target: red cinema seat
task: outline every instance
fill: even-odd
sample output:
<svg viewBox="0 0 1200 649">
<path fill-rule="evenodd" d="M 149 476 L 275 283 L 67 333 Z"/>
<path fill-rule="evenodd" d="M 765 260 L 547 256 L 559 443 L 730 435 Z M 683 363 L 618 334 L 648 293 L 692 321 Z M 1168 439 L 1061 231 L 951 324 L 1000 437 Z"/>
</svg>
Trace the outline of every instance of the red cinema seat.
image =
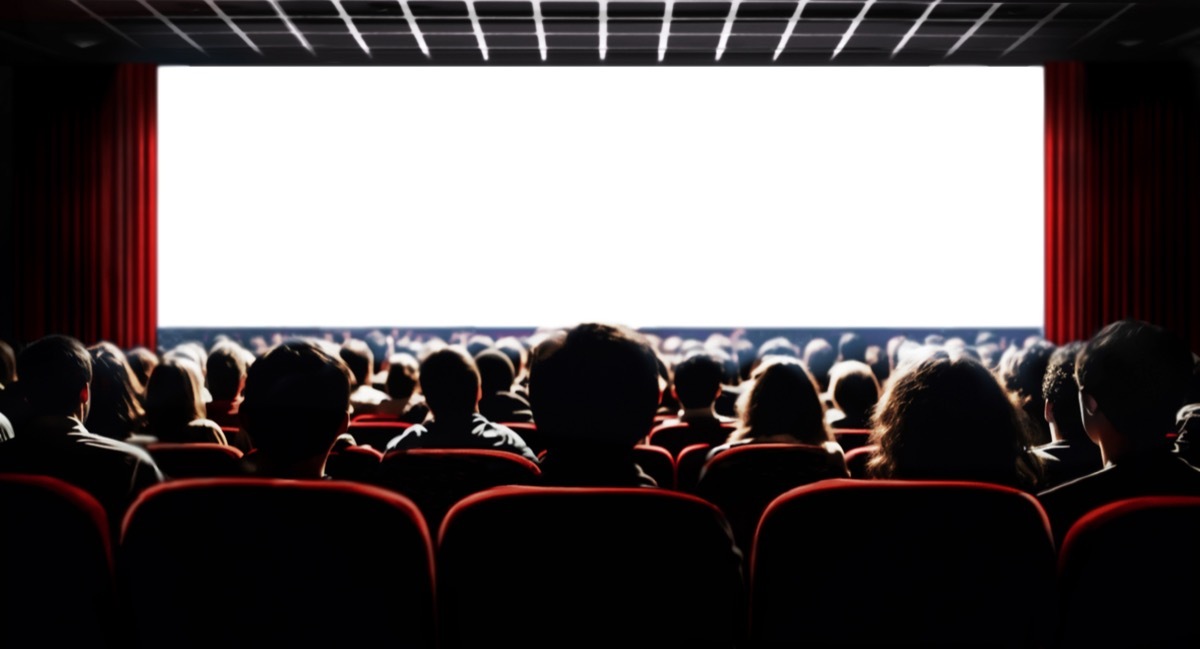
<svg viewBox="0 0 1200 649">
<path fill-rule="evenodd" d="M 712 446 L 723 444 L 727 441 L 729 435 L 735 428 L 733 424 L 728 425 L 705 427 L 694 427 L 687 424 L 658 425 L 649 433 L 648 444 L 666 449 L 673 457 L 677 458 L 684 448 L 697 444 L 706 444 Z"/>
<path fill-rule="evenodd" d="M 378 480 L 378 476 L 383 454 L 374 448 L 367 446 L 349 446 L 332 451 L 326 461 L 326 474 L 334 479 L 368 483 L 374 483 Z"/>
<path fill-rule="evenodd" d="M 731 646 L 741 638 L 745 611 L 740 560 L 722 515 L 712 506 L 695 497 L 659 489 L 507 487 L 476 494 L 460 502 L 449 512 L 439 534 L 439 611 L 444 647 L 652 647 Z"/>
<path fill-rule="evenodd" d="M 748 555 L 755 529 L 764 510 L 777 497 L 792 488 L 826 479 L 849 477 L 842 454 L 827 452 L 823 447 L 798 444 L 747 444 L 729 448 L 716 455 L 705 465 L 696 488 L 696 494 L 719 507 L 731 524 L 740 548 Z"/>
<path fill-rule="evenodd" d="M 384 456 L 379 474 L 379 484 L 410 498 L 418 505 L 431 527 L 438 526 L 448 510 L 458 501 L 472 494 L 495 487 L 510 485 L 533 485 L 539 483 L 541 472 L 537 465 L 523 457 L 506 451 L 471 449 L 412 449 L 391 451 Z"/>
<path fill-rule="evenodd" d="M 155 463 L 168 479 L 215 477 L 230 477 L 243 475 L 242 452 L 231 446 L 212 443 L 161 443 L 148 445 L 147 449 Z"/>
<path fill-rule="evenodd" d="M 540 456 L 548 447 L 546 436 L 538 430 L 535 424 L 526 422 L 504 422 L 500 424 L 514 431 L 536 455 Z"/>
<path fill-rule="evenodd" d="M 1135 497 L 1096 509 L 1076 523 L 1067 534 L 1059 556 L 1060 591 L 1062 606 L 1061 647 L 1136 646 L 1173 647 L 1200 647 L 1200 620 L 1195 613 L 1200 607 L 1200 560 L 1195 552 L 1200 545 L 1200 497 Z"/>
<path fill-rule="evenodd" d="M 878 448 L 874 445 L 868 445 L 853 449 L 846 454 L 845 459 L 846 465 L 851 477 L 858 479 L 864 479 L 868 478 L 867 471 L 867 465 L 873 455 Z"/>
<path fill-rule="evenodd" d="M 696 444 L 684 448 L 680 453 L 676 462 L 676 489 L 688 493 L 694 493 L 701 474 L 712 446 L 707 444 Z"/>
<path fill-rule="evenodd" d="M 670 453 L 663 449 L 655 446 L 639 445 L 633 448 L 634 461 L 640 467 L 644 473 L 653 478 L 659 487 L 669 489 L 675 489 L 675 463 Z"/>
<path fill-rule="evenodd" d="M 133 614 L 133 645 L 140 647 L 431 647 L 434 643 L 433 561 L 429 532 L 416 506 L 409 499 L 376 487 L 340 482 L 228 478 L 178 481 L 149 489 L 137 500 L 125 520 L 118 566 L 123 593 Z"/>
<path fill-rule="evenodd" d="M 751 637 L 754 644 L 820 646 L 958 646 L 1043 647 L 1053 620 L 1054 551 L 1047 518 L 1034 497 L 1010 488 L 970 482 L 884 481 L 831 480 L 791 490 L 770 504 L 757 529 L 751 563 Z"/>
<path fill-rule="evenodd" d="M 0 647 L 92 647 L 115 646 L 115 607 L 109 527 L 104 509 L 91 495 L 65 482 L 50 477 L 0 473 Z"/>
<path fill-rule="evenodd" d="M 868 444 L 871 433 L 870 429 L 832 429 L 837 441 L 844 451 L 848 452 Z"/>
<path fill-rule="evenodd" d="M 347 431 L 354 439 L 357 445 L 370 446 L 381 452 L 385 452 L 388 442 L 403 433 L 411 424 L 399 421 L 367 421 L 363 422 L 353 421 L 349 426 Z"/>
</svg>

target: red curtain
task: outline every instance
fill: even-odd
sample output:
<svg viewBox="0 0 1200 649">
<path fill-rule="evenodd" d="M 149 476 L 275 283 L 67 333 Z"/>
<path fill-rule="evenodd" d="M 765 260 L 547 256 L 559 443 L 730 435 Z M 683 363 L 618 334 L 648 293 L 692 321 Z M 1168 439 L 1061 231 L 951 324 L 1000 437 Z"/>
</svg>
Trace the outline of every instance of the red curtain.
<svg viewBox="0 0 1200 649">
<path fill-rule="evenodd" d="M 1045 69 L 1046 110 L 1045 129 L 1046 220 L 1045 225 L 1045 323 L 1047 338 L 1059 343 L 1091 337 L 1102 325 L 1124 317 L 1139 318 L 1167 327 L 1200 349 L 1200 103 L 1197 99 L 1200 81 L 1194 69 L 1182 64 L 1105 64 L 1069 62 L 1048 64 Z"/>
<path fill-rule="evenodd" d="M 17 340 L 27 342 L 52 332 L 75 336 L 87 344 L 106 339 L 124 347 L 156 344 L 156 66 L 125 64 L 100 67 L 16 67 L 14 78 L 14 141 L 16 213 L 13 224 L 13 246 L 15 262 L 13 328 Z"/>
</svg>

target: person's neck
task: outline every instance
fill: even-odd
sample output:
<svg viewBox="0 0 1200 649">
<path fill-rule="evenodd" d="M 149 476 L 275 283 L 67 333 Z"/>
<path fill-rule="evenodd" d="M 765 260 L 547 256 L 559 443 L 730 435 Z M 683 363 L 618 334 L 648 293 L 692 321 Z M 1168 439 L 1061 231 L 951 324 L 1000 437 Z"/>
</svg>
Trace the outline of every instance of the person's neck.
<svg viewBox="0 0 1200 649">
<path fill-rule="evenodd" d="M 1169 446 L 1164 443 L 1155 443 L 1136 440 L 1113 432 L 1107 435 L 1101 439 L 1100 448 L 1103 462 L 1105 466 L 1118 464 L 1146 457 L 1151 457 L 1169 452 Z"/>
</svg>

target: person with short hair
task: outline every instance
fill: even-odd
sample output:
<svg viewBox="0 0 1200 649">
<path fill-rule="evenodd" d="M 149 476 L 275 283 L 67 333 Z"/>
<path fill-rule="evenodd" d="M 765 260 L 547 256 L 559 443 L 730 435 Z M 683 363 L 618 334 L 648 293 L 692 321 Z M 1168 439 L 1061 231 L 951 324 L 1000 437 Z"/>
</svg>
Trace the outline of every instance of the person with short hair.
<svg viewBox="0 0 1200 649">
<path fill-rule="evenodd" d="M 1046 479 L 1046 488 L 1050 488 L 1093 472 L 1100 470 L 1103 466 L 1098 448 L 1088 437 L 1080 415 L 1078 388 L 1074 376 L 1075 359 L 1085 344 L 1077 341 L 1056 349 L 1051 356 L 1045 372 L 1042 388 L 1044 403 L 1043 416 L 1049 427 L 1052 441 L 1035 448 L 1045 461 Z"/>
<path fill-rule="evenodd" d="M 725 367 L 711 352 L 700 351 L 690 355 L 675 366 L 672 390 L 681 406 L 676 417 L 662 422 L 660 426 L 685 425 L 697 436 L 689 438 L 699 443 L 718 445 L 725 442 L 729 433 L 728 427 L 735 423 L 735 419 L 718 415 L 715 410 L 715 404 L 723 392 L 722 382 L 725 377 Z"/>
<path fill-rule="evenodd" d="M 390 398 L 388 394 L 378 389 L 373 386 L 374 374 L 374 354 L 366 342 L 356 339 L 349 339 L 341 346 L 339 355 L 351 372 L 356 386 L 351 395 L 351 402 L 355 414 L 369 414 L 377 412 L 379 406 Z"/>
<path fill-rule="evenodd" d="M 1088 438 L 1099 446 L 1104 468 L 1039 494 L 1040 499 L 1060 544 L 1070 527 L 1091 510 L 1118 500 L 1143 496 L 1200 495 L 1200 471 L 1175 454 L 1167 433 L 1174 432 L 1176 413 L 1183 404 L 1193 367 L 1193 356 L 1185 343 L 1173 334 L 1157 326 L 1138 320 L 1122 320 L 1108 325 L 1086 343 L 1075 359 L 1075 376 L 1083 426 Z"/>
<path fill-rule="evenodd" d="M 206 407 L 208 417 L 222 427 L 238 427 L 238 409 L 241 402 L 248 364 L 249 352 L 241 349 L 231 342 L 225 342 L 214 347 L 207 360 L 206 381 L 212 400 Z"/>
<path fill-rule="evenodd" d="M 477 411 L 482 392 L 480 374 L 473 359 L 457 348 L 449 347 L 429 354 L 420 365 L 420 381 L 426 402 L 432 414 L 432 421 L 411 426 L 387 444 L 387 450 L 426 448 L 459 448 L 509 451 L 536 463 L 538 458 L 519 435 L 507 427 L 492 422 Z"/>
<path fill-rule="evenodd" d="M 853 361 L 866 362 L 867 343 L 862 337 L 853 332 L 846 332 L 840 337 L 838 347 L 838 362 Z"/>
<path fill-rule="evenodd" d="M 347 431 L 351 411 L 350 397 L 353 378 L 345 363 L 313 342 L 295 339 L 285 341 L 269 350 L 248 368 L 239 415 L 241 427 L 250 437 L 256 450 L 246 458 L 249 472 L 257 476 L 296 479 L 323 479 L 329 453 L 336 439 Z"/>
<path fill-rule="evenodd" d="M 815 338 L 806 345 L 803 354 L 803 361 L 807 370 L 816 381 L 822 394 L 826 393 L 829 388 L 829 372 L 836 360 L 837 352 L 828 341 L 822 338 Z"/>
<path fill-rule="evenodd" d="M 481 398 L 478 405 L 479 413 L 491 421 L 503 423 L 533 423 L 533 417 L 528 401 L 514 392 L 515 370 L 509 356 L 496 349 L 488 349 L 476 355 L 474 359 L 481 377 Z"/>
<path fill-rule="evenodd" d="M 834 365 L 830 372 L 831 379 L 830 392 L 834 406 L 841 415 L 829 422 L 831 429 L 865 429 L 870 427 L 872 415 L 880 397 L 881 389 L 872 368 L 861 361 L 843 361 Z"/>
<path fill-rule="evenodd" d="M 118 534 L 125 512 L 139 494 L 147 488 L 163 481 L 162 473 L 144 449 L 89 432 L 84 426 L 90 410 L 93 369 L 90 355 L 80 342 L 70 337 L 56 335 L 42 338 L 23 350 L 17 360 L 21 389 L 31 417 L 20 424 L 13 439 L 0 444 L 0 472 L 46 475 L 64 480 L 90 493 L 105 507 L 114 534 Z"/>
<path fill-rule="evenodd" d="M 626 327 L 595 323 L 586 323 L 549 336 L 534 349 L 531 359 L 529 393 L 535 421 L 548 446 L 542 465 L 543 483 L 564 486 L 657 486 L 654 480 L 644 473 L 634 459 L 633 447 L 650 432 L 661 398 L 657 356 L 644 336 Z"/>
</svg>

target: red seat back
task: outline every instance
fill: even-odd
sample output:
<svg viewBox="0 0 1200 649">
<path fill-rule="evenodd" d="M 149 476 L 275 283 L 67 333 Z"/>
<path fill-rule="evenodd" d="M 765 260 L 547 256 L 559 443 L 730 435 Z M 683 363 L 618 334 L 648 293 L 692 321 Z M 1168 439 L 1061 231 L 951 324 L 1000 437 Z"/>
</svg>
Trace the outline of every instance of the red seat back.
<svg viewBox="0 0 1200 649">
<path fill-rule="evenodd" d="M 689 493 L 694 493 L 701 474 L 712 446 L 708 444 L 696 444 L 684 448 L 680 453 L 676 462 L 676 486 L 677 490 Z"/>
<path fill-rule="evenodd" d="M 373 483 L 377 481 L 383 454 L 370 446 L 350 446 L 330 452 L 326 465 L 326 474 L 335 479 L 369 483 Z"/>
<path fill-rule="evenodd" d="M 778 496 L 795 487 L 826 479 L 849 477 L 841 455 L 828 453 L 823 447 L 797 444 L 747 444 L 730 448 L 716 455 L 705 466 L 696 487 L 697 494 L 720 508 L 729 520 L 741 549 L 748 555 L 755 529 L 764 510 Z"/>
<path fill-rule="evenodd" d="M 1053 617 L 1052 597 L 1054 554 L 1047 518 L 1034 497 L 1010 488 L 976 483 L 830 480 L 790 491 L 770 504 L 758 528 L 751 560 L 751 636 L 757 643 L 878 646 L 1042 646 Z M 849 600 L 863 601 L 863 606 L 847 607 Z"/>
<path fill-rule="evenodd" d="M 537 465 L 521 456 L 505 451 L 470 449 L 413 449 L 391 451 L 384 456 L 379 474 L 379 484 L 410 498 L 419 506 L 430 526 L 436 529 L 448 510 L 458 501 L 472 494 L 498 486 L 538 484 L 541 473 Z"/>
<path fill-rule="evenodd" d="M 1144 497 L 1121 501 L 1095 510 L 1076 523 L 1067 534 L 1059 556 L 1060 591 L 1062 598 L 1061 647 L 1130 646 L 1200 647 L 1200 620 L 1195 613 L 1200 607 L 1200 560 L 1195 552 L 1200 545 L 1200 497 Z"/>
<path fill-rule="evenodd" d="M 697 444 L 706 444 L 713 446 L 725 443 L 729 435 L 735 428 L 733 424 L 718 426 L 692 426 L 688 424 L 657 425 L 651 432 L 648 439 L 648 444 L 666 449 L 676 459 L 685 447 Z"/>
<path fill-rule="evenodd" d="M 357 445 L 370 446 L 381 452 L 386 451 L 387 444 L 395 437 L 404 432 L 411 424 L 399 421 L 354 421 L 349 426 L 347 432 L 353 436 Z"/>
<path fill-rule="evenodd" d="M 656 446 L 638 445 L 633 448 L 634 461 L 646 474 L 653 478 L 659 487 L 670 489 L 675 489 L 675 463 L 670 453 L 663 449 Z"/>
<path fill-rule="evenodd" d="M 854 449 L 867 445 L 872 431 L 868 429 L 834 429 L 833 432 L 838 443 L 842 446 L 843 450 L 848 452 Z"/>
<path fill-rule="evenodd" d="M 873 455 L 878 447 L 874 445 L 868 445 L 853 449 L 846 454 L 845 459 L 846 465 L 851 477 L 858 479 L 865 479 L 868 477 L 867 472 L 867 465 Z"/>
<path fill-rule="evenodd" d="M 135 503 L 125 520 L 119 570 L 133 615 L 136 645 L 146 647 L 200 646 L 431 647 L 434 641 L 433 573 L 431 542 L 425 522 L 414 504 L 402 496 L 370 486 L 338 482 L 231 478 L 181 481 L 148 489 Z"/>
<path fill-rule="evenodd" d="M 80 489 L 54 478 L 30 475 L 0 474 L 0 645 L 6 647 L 88 647 L 112 644 L 115 607 L 109 527 L 104 509 L 92 496 Z"/>
<path fill-rule="evenodd" d="M 150 444 L 147 449 L 155 463 L 168 479 L 239 476 L 244 473 L 242 462 L 243 453 L 232 446 L 212 443 L 173 443 L 171 444 Z"/>
<path fill-rule="evenodd" d="M 692 496 L 659 489 L 508 487 L 477 494 L 457 504 L 448 514 L 439 534 L 439 600 L 444 642 L 447 647 L 481 646 L 542 647 L 668 647 L 700 645 L 730 646 L 740 638 L 744 611 L 740 563 L 722 516 L 714 507 Z"/>
</svg>

